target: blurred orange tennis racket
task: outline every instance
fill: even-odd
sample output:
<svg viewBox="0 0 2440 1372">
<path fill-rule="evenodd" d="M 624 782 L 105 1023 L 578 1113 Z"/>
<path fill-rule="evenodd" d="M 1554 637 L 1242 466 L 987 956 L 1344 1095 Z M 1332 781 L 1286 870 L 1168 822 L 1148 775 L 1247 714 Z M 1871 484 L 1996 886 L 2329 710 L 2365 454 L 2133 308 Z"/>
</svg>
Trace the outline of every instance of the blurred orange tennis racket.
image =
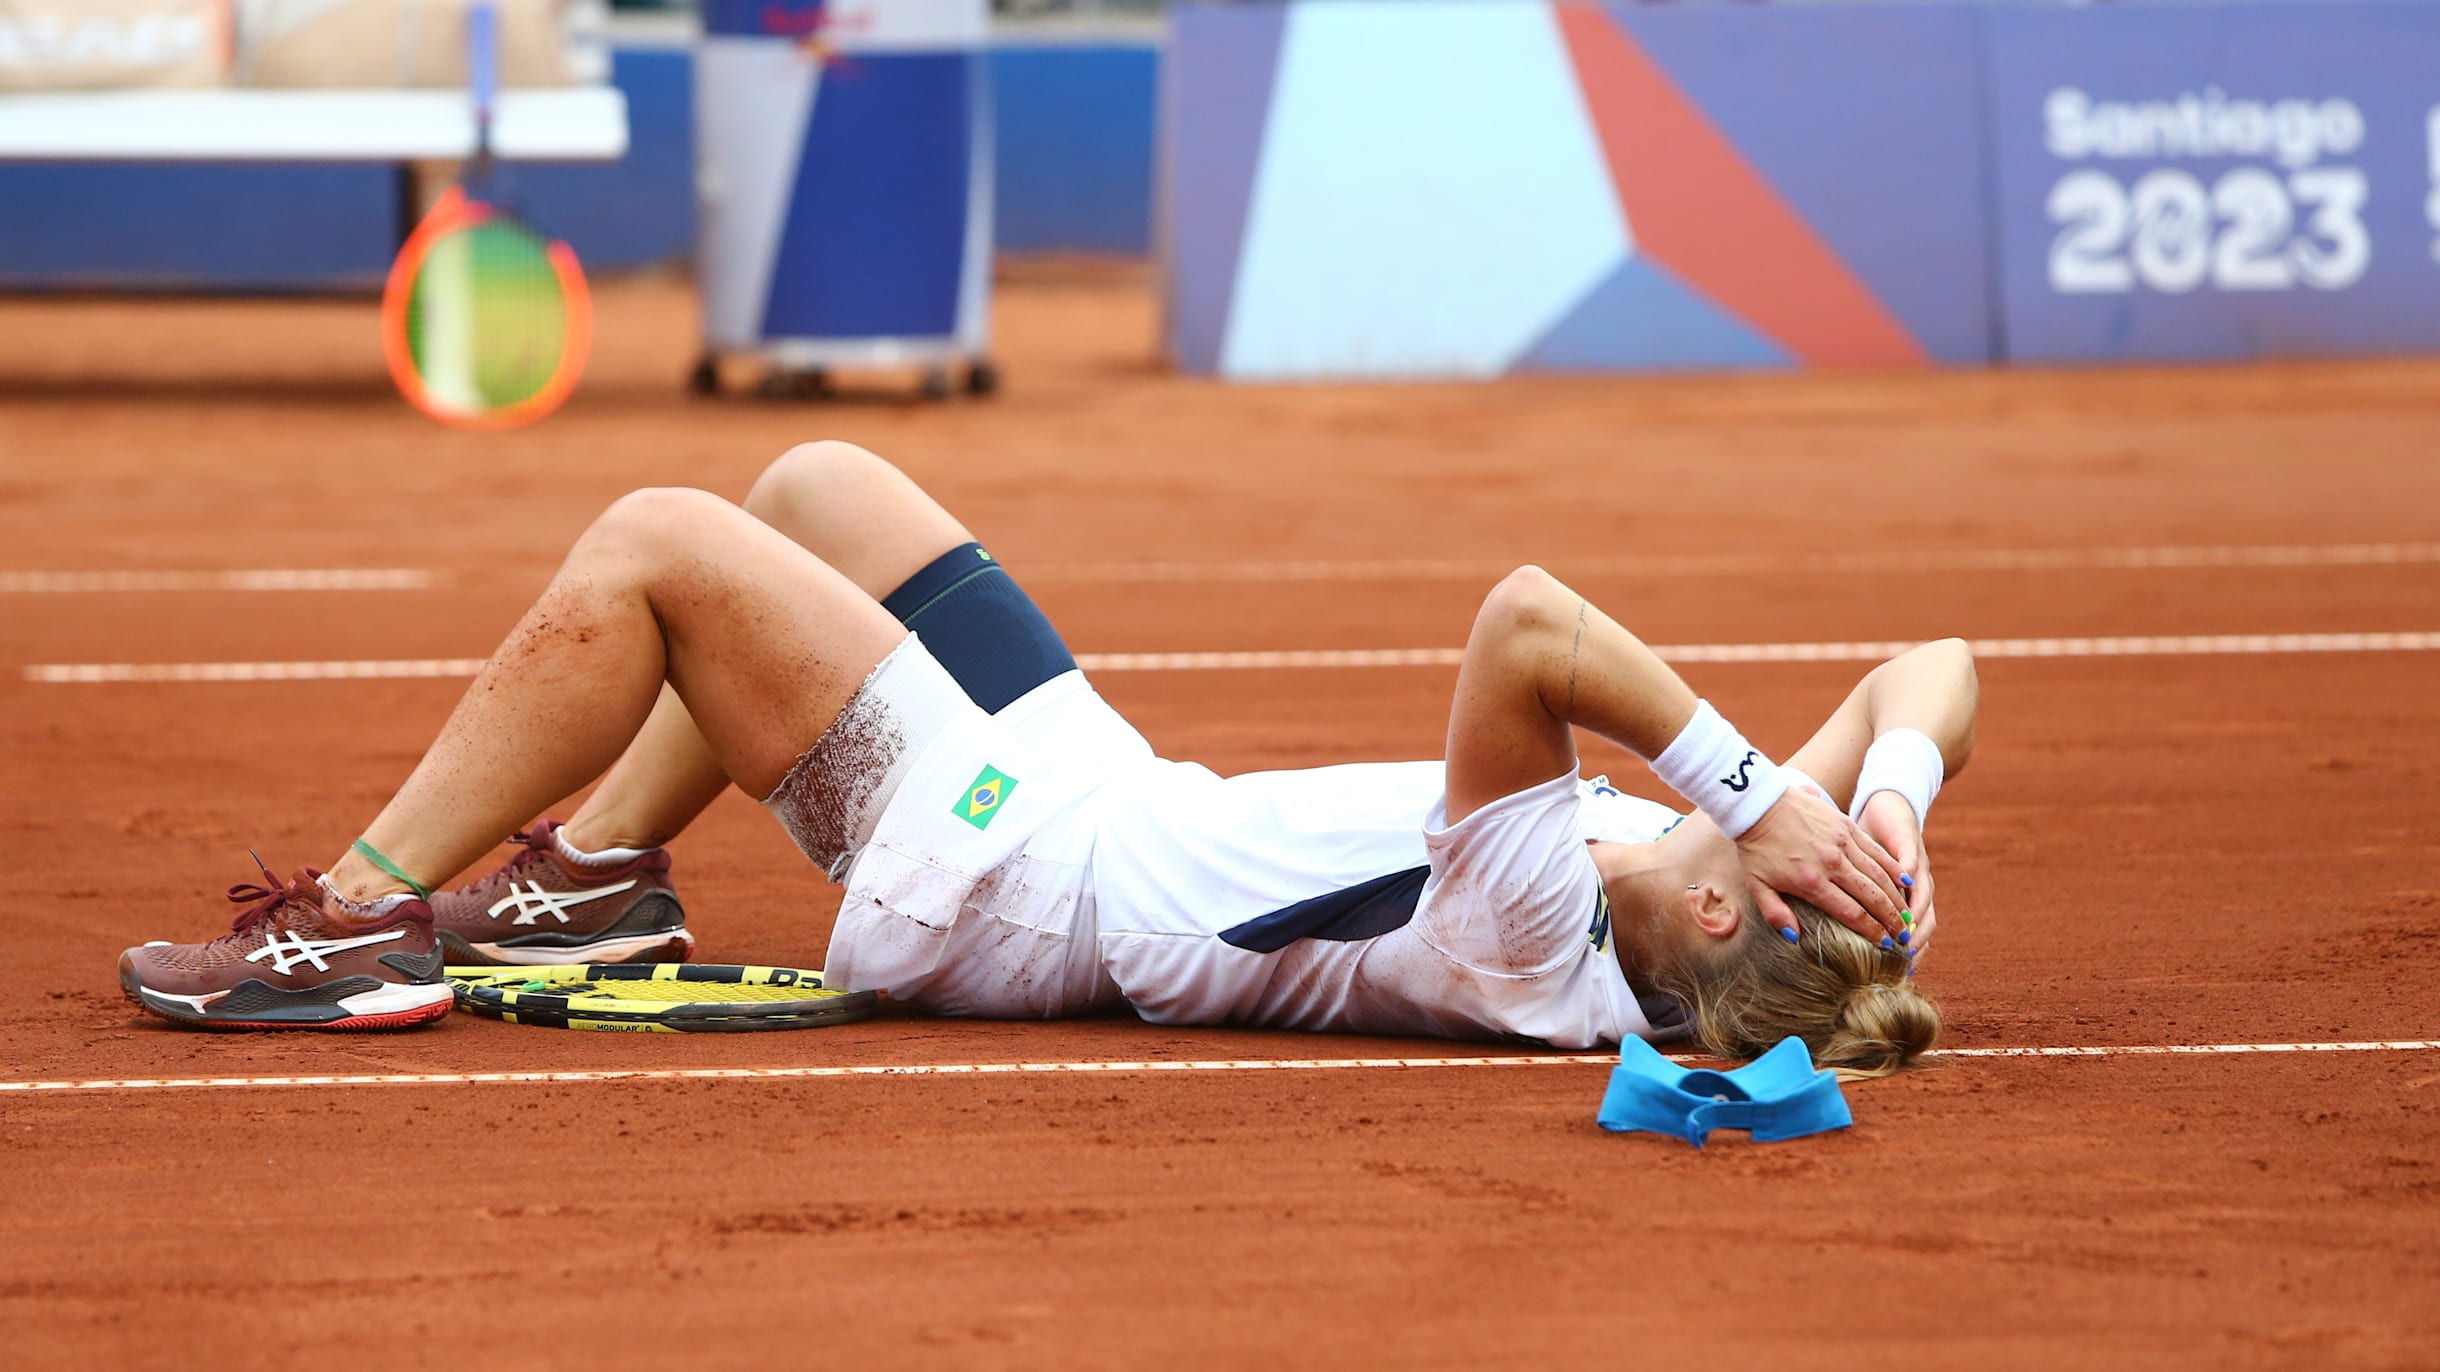
<svg viewBox="0 0 2440 1372">
<path fill-rule="evenodd" d="M 567 243 L 533 226 L 494 162 L 491 143 L 499 73 L 498 12 L 485 0 L 466 9 L 470 84 L 475 104 L 476 149 L 458 184 L 445 191 L 403 246 L 387 278 L 382 314 L 385 353 L 393 379 L 409 403 L 443 423 L 475 429 L 512 429 L 546 416 L 566 399 L 582 374 L 591 339 L 590 300 L 581 266 Z"/>
</svg>

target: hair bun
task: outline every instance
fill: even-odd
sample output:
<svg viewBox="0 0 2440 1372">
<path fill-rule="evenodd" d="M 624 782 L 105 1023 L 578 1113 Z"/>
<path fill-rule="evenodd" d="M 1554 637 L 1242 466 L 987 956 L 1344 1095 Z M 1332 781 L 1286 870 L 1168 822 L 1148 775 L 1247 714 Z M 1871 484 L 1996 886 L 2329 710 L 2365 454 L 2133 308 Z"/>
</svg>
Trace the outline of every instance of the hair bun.
<svg viewBox="0 0 2440 1372">
<path fill-rule="evenodd" d="M 1932 1047 L 1939 1035 L 1940 1019 L 1937 1009 L 1908 982 L 1874 980 L 1850 987 L 1837 1015 L 1836 1033 L 1819 1057 L 1827 1065 L 1841 1066 L 1862 1074 L 1877 1075 L 1901 1068 Z"/>
</svg>

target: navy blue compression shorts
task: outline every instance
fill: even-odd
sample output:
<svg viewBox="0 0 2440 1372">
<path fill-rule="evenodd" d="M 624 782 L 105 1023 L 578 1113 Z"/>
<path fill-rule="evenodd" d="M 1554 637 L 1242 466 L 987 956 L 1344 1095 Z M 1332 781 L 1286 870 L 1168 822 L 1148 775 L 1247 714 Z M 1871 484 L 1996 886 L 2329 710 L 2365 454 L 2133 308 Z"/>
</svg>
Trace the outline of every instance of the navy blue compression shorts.
<svg viewBox="0 0 2440 1372">
<path fill-rule="evenodd" d="M 881 604 L 915 633 L 978 706 L 994 714 L 1039 685 L 1076 668 L 1075 659 L 1039 608 L 979 543 L 969 542 L 940 556 L 883 599 Z"/>
</svg>

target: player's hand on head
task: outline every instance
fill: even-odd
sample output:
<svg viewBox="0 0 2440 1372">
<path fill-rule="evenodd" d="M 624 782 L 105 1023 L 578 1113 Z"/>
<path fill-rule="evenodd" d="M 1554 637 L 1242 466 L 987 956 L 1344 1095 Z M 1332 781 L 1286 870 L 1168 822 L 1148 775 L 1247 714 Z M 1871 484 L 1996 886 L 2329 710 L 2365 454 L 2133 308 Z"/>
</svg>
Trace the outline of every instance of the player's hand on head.
<svg viewBox="0 0 2440 1372">
<path fill-rule="evenodd" d="M 1861 936 L 1875 940 L 1906 931 L 1900 887 L 1892 875 L 1894 857 L 1837 809 L 1810 791 L 1792 788 L 1736 842 L 1756 902 L 1767 922 L 1786 935 L 1796 930 L 1796 919 L 1779 892 L 1806 900 Z"/>
<path fill-rule="evenodd" d="M 1868 799 L 1861 816 L 1861 828 L 1890 854 L 1908 880 L 1901 887 L 1913 917 L 1909 954 L 1919 954 L 1930 938 L 1935 924 L 1934 881 L 1919 823 L 1910 804 L 1898 792 L 1879 791 Z"/>
</svg>

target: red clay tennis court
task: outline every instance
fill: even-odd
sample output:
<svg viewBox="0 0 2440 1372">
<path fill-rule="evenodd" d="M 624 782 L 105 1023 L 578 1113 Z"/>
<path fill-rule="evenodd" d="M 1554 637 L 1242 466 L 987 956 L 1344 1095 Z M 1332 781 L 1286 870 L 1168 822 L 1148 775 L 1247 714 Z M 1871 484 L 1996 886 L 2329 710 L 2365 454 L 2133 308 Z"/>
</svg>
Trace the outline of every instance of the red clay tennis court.
<svg viewBox="0 0 2440 1372">
<path fill-rule="evenodd" d="M 1155 291 L 1134 275 L 1033 269 L 1000 289 L 1001 399 L 928 407 L 881 392 L 820 407 L 680 398 L 691 297 L 674 282 L 609 284 L 588 386 L 551 424 L 510 439 L 439 431 L 394 401 L 357 303 L 0 301 L 0 609 L 12 1026 L 0 1094 L 8 1199 L 0 1299 L 25 1366 L 599 1364 L 1033 1367 L 1562 1365 L 2414 1368 L 2440 1359 L 2440 876 L 2430 815 L 2440 800 L 2440 367 L 2430 363 L 1364 387 L 1228 387 L 1170 376 L 1153 358 Z M 1483 590 L 1510 566 L 1540 561 L 1661 645 L 1767 749 L 1792 747 L 1883 644 L 1958 633 L 1984 645 L 1981 745 L 1933 828 L 1946 929 L 1922 974 L 1960 1051 L 2256 1045 L 2260 1051 L 1971 1057 L 1849 1089 L 1856 1127 L 1799 1143 L 1685 1145 L 1595 1128 L 1603 1066 L 1478 1045 L 1151 1028 L 1123 1017 L 1045 1026 L 883 1018 L 818 1033 L 707 1038 L 569 1034 L 468 1020 L 397 1036 L 199 1036 L 138 1017 L 111 979 L 121 946 L 208 931 L 250 845 L 277 866 L 329 862 L 406 772 L 464 682 L 436 672 L 488 652 L 590 517 L 633 486 L 690 483 L 733 495 L 790 443 L 848 437 L 899 461 L 991 541 L 1161 750 L 1226 771 L 1438 753 L 1457 647 Z M 732 793 L 676 851 L 706 958 L 816 964 L 837 897 L 757 809 Z M 225 664 L 367 662 L 280 681 Z M 1587 764 L 1653 784 L 1628 758 L 1593 750 Z"/>
</svg>

